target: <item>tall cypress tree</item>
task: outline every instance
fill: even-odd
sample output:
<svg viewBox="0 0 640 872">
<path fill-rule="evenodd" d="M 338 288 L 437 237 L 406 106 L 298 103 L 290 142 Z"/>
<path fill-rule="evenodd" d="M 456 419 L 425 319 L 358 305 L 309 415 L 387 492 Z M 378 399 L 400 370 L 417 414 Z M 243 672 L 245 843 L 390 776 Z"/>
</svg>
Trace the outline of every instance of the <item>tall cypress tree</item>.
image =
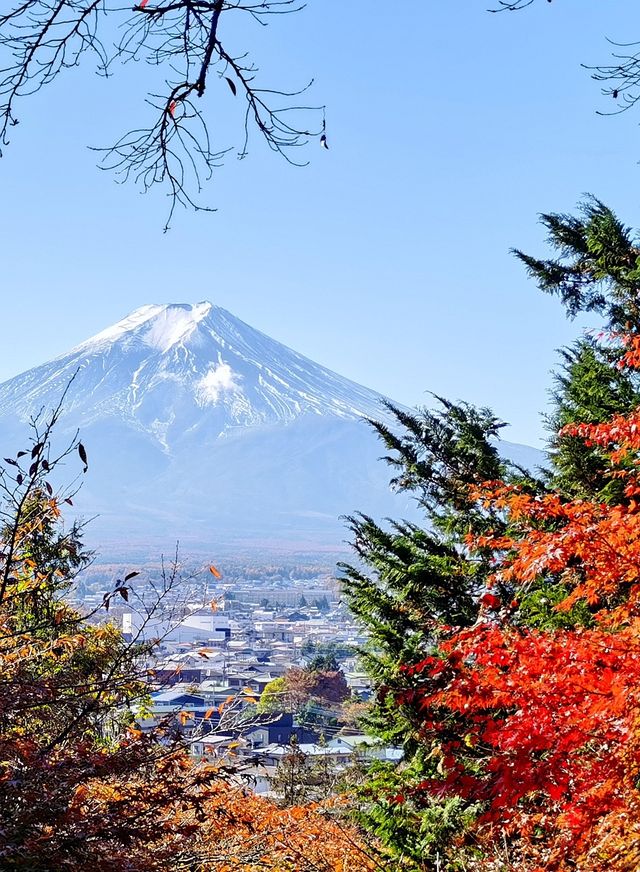
<svg viewBox="0 0 640 872">
<path fill-rule="evenodd" d="M 391 487 L 412 494 L 425 514 L 425 528 L 405 521 L 391 522 L 386 530 L 369 516 L 358 514 L 346 517 L 359 565 L 340 564 L 349 606 L 368 626 L 374 650 L 379 653 L 377 672 L 381 678 L 399 663 L 406 663 L 407 652 L 430 643 L 439 625 L 470 625 L 477 616 L 476 601 L 489 569 L 481 560 L 469 560 L 463 545 L 467 533 L 499 528 L 502 522 L 498 515 L 481 511 L 469 496 L 469 487 L 486 481 L 521 476 L 522 472 L 500 457 L 495 440 L 503 424 L 488 410 L 438 399 L 441 409 L 433 411 L 424 409 L 411 413 L 387 403 L 387 409 L 403 430 L 399 433 L 381 421 L 370 421 L 390 454 L 383 458 L 394 471 Z"/>
<path fill-rule="evenodd" d="M 602 451 L 574 437 L 559 435 L 561 428 L 573 422 L 600 423 L 617 414 L 626 414 L 640 402 L 638 375 L 634 371 L 620 369 L 618 365 L 623 350 L 617 340 L 620 333 L 640 327 L 640 251 L 633 232 L 606 206 L 596 198 L 590 197 L 579 205 L 576 215 L 556 213 L 542 214 L 540 219 L 548 234 L 548 241 L 554 256 L 544 260 L 514 250 L 541 291 L 560 297 L 570 319 L 585 312 L 594 312 L 601 316 L 608 341 L 600 342 L 587 335 L 561 352 L 560 367 L 554 376 L 555 384 L 552 394 L 553 409 L 547 420 L 551 436 L 549 445 L 552 462 L 552 485 L 570 497 L 596 498 L 612 502 L 622 498 L 620 482 L 610 477 L 610 463 Z"/>
<path fill-rule="evenodd" d="M 398 424 L 398 431 L 383 422 L 370 422 L 389 451 L 385 459 L 394 471 L 392 486 L 413 495 L 426 516 L 424 528 L 406 521 L 390 522 L 386 529 L 365 514 L 347 517 L 358 565 L 341 564 L 344 591 L 351 608 L 367 629 L 370 641 L 362 655 L 376 688 L 376 698 L 366 722 L 369 730 L 387 742 L 404 748 L 404 761 L 401 769 L 375 763 L 362 806 L 362 820 L 406 863 L 413 859 L 417 869 L 443 855 L 452 837 L 462 826 L 469 812 L 464 803 L 435 801 L 427 808 L 395 803 L 388 797 L 437 774 L 438 757 L 425 752 L 419 738 L 419 721 L 409 709 L 396 705 L 395 693 L 407 683 L 405 667 L 421 660 L 438 646 L 438 638 L 444 626 L 471 626 L 477 618 L 491 563 L 480 555 L 468 556 L 464 540 L 467 534 L 501 530 L 503 523 L 498 513 L 481 510 L 469 494 L 469 489 L 488 480 L 517 480 L 531 488 L 541 487 L 535 480 L 500 457 L 496 441 L 503 424 L 490 411 L 439 399 L 440 409 L 409 413 L 390 404 L 386 407 Z"/>
</svg>

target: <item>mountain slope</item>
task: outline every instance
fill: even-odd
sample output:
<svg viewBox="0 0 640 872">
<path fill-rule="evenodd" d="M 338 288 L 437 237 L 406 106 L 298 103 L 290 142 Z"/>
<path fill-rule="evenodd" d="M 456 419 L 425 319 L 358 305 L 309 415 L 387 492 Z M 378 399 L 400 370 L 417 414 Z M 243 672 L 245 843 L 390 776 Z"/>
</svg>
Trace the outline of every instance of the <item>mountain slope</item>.
<svg viewBox="0 0 640 872">
<path fill-rule="evenodd" d="M 94 336 L 65 355 L 25 373 L 0 386 L 0 417 L 11 409 L 25 420 L 37 405 L 61 394 L 73 374 L 77 374 L 67 402 L 67 414 L 79 413 L 85 424 L 115 416 L 152 437 L 167 451 L 196 428 L 205 439 L 215 438 L 231 428 L 290 422 L 307 413 L 353 419 L 365 415 L 379 415 L 380 395 L 336 374 L 257 331 L 224 310 L 205 302 L 193 305 L 184 304 L 144 306 L 114 326 Z"/>
<path fill-rule="evenodd" d="M 101 515 L 92 526 L 92 539 L 100 546 L 122 551 L 144 541 L 154 550 L 179 538 L 191 548 L 280 541 L 282 548 L 300 549 L 338 545 L 343 537 L 339 515 L 360 509 L 378 516 L 411 514 L 411 501 L 388 492 L 388 468 L 377 460 L 382 448 L 363 419 L 386 417 L 381 395 L 340 376 L 257 331 L 224 310 L 205 302 L 196 304 L 148 305 L 58 358 L 26 372 L 0 385 L 0 435 L 5 446 L 22 439 L 28 419 L 41 408 L 52 408 L 69 385 L 57 439 L 64 440 L 80 429 L 90 455 L 91 470 L 76 505 L 82 512 Z M 514 445 L 515 452 L 534 450 Z M 531 461 L 540 462 L 536 451 Z"/>
</svg>

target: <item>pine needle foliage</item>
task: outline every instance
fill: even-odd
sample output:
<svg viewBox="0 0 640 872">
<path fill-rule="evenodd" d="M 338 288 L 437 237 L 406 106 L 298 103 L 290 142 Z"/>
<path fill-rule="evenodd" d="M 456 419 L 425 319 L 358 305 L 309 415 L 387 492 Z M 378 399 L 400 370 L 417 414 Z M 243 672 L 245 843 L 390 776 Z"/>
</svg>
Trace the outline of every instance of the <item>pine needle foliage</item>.
<svg viewBox="0 0 640 872">
<path fill-rule="evenodd" d="M 499 454 L 494 441 L 506 424 L 495 417 L 489 409 L 478 409 L 467 403 L 455 403 L 439 396 L 433 396 L 441 408 L 434 410 L 422 408 L 414 412 L 406 411 L 389 402 L 384 404 L 402 429 L 400 435 L 384 422 L 372 420 L 368 421 L 390 453 L 382 458 L 395 472 L 390 486 L 400 492 L 411 492 L 435 529 L 449 533 L 463 528 L 467 519 L 476 523 L 480 520 L 477 514 L 470 518 L 473 508 L 467 492 L 469 483 L 495 479 L 505 472 L 505 465 Z"/>
<path fill-rule="evenodd" d="M 514 253 L 525 265 L 529 274 L 542 291 L 558 296 L 572 318 L 582 312 L 595 312 L 602 316 L 608 328 L 612 330 L 633 329 L 640 327 L 640 302 L 637 291 L 640 280 L 640 250 L 630 229 L 624 225 L 612 210 L 595 197 L 589 195 L 578 207 L 577 215 L 558 213 L 541 214 L 540 219 L 548 232 L 548 243 L 557 255 L 548 259 L 538 259 L 514 248 Z"/>
<path fill-rule="evenodd" d="M 368 631 L 369 641 L 361 657 L 376 686 L 377 696 L 364 720 L 364 727 L 387 743 L 404 748 L 404 761 L 400 770 L 376 764 L 361 795 L 360 820 L 385 842 L 394 857 L 401 858 L 407 869 L 424 869 L 437 862 L 443 870 L 462 868 L 450 849 L 452 837 L 472 815 L 465 803 L 435 801 L 422 809 L 388 799 L 429 777 L 437 777 L 439 756 L 425 752 L 420 740 L 420 720 L 409 708 L 397 705 L 397 692 L 407 684 L 406 664 L 416 663 L 436 649 L 443 627 L 472 627 L 483 605 L 479 602 L 492 566 L 479 552 L 470 557 L 464 542 L 469 534 L 503 530 L 504 524 L 499 512 L 483 510 L 469 496 L 471 488 L 489 480 L 514 480 L 535 491 L 542 487 L 532 475 L 502 459 L 498 450 L 498 437 L 503 425 L 490 411 L 436 397 L 439 407 L 408 412 L 389 403 L 385 406 L 399 426 L 370 421 L 388 452 L 384 459 L 393 470 L 392 488 L 413 495 L 425 516 L 424 526 L 406 521 L 388 521 L 385 528 L 368 515 L 355 514 L 346 518 L 358 563 L 340 563 L 344 593 L 351 609 Z"/>
<path fill-rule="evenodd" d="M 553 469 L 552 485 L 570 498 L 594 498 L 610 502 L 619 502 L 622 497 L 623 486 L 620 478 L 612 477 L 612 466 L 608 454 L 599 447 L 585 444 L 585 440 L 562 433 L 564 427 L 579 422 L 594 424 L 602 423 L 617 414 L 628 414 L 639 404 L 640 397 L 637 373 L 618 367 L 621 355 L 620 347 L 599 345 L 592 337 L 584 337 L 571 346 L 560 351 L 560 367 L 554 375 L 554 389 L 552 393 L 553 411 L 546 421 L 551 434 L 549 446 Z"/>
<path fill-rule="evenodd" d="M 353 612 L 367 625 L 372 645 L 365 656 L 379 681 L 394 673 L 396 666 L 431 643 L 437 624 L 468 626 L 474 622 L 477 612 L 476 599 L 489 569 L 479 560 L 469 561 L 462 539 L 471 530 L 480 531 L 501 525 L 500 517 L 481 512 L 468 496 L 468 485 L 509 475 L 509 465 L 501 459 L 492 440 L 503 425 L 487 410 L 477 410 L 467 404 L 455 404 L 440 398 L 441 408 L 434 411 L 423 409 L 412 414 L 389 403 L 387 407 L 402 429 L 396 434 L 386 422 L 370 422 L 390 453 L 383 459 L 394 469 L 392 488 L 411 493 L 425 513 L 425 528 L 406 521 L 390 522 L 387 530 L 365 514 L 350 515 L 346 518 L 358 564 L 340 563 L 345 595 Z"/>
</svg>

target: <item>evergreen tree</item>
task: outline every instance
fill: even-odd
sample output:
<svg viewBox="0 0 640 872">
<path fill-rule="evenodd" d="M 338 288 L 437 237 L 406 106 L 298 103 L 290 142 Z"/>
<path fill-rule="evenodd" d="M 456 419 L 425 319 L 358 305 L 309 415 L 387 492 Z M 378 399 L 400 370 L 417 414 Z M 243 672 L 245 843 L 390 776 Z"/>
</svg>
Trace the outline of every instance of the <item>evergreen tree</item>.
<svg viewBox="0 0 640 872">
<path fill-rule="evenodd" d="M 498 602 L 498 597 L 484 591 L 492 565 L 478 553 L 471 559 L 464 544 L 468 534 L 502 530 L 504 525 L 499 512 L 482 510 L 470 496 L 470 489 L 488 480 L 509 479 L 537 492 L 543 486 L 527 472 L 500 458 L 496 440 L 503 424 L 488 410 L 438 399 L 441 409 L 408 413 L 389 404 L 388 409 L 402 428 L 397 434 L 386 423 L 370 422 L 390 453 L 384 458 L 394 470 L 393 487 L 412 494 L 425 513 L 425 528 L 405 521 L 391 522 L 387 530 L 364 514 L 347 517 L 359 565 L 340 564 L 345 595 L 351 608 L 368 630 L 369 643 L 361 655 L 376 687 L 376 698 L 364 720 L 365 727 L 385 742 L 404 748 L 404 762 L 400 769 L 383 763 L 373 765 L 370 784 L 362 792 L 361 820 L 386 842 L 392 853 L 419 865 L 444 857 L 450 837 L 470 815 L 464 803 L 434 801 L 430 808 L 394 804 L 388 798 L 435 775 L 440 760 L 424 751 L 420 741 L 420 719 L 407 707 L 397 705 L 397 691 L 406 686 L 405 666 L 418 662 L 436 647 L 443 626 L 469 627 L 476 621 L 484 597 Z M 502 591 L 505 602 L 510 600 L 509 591 Z"/>
<path fill-rule="evenodd" d="M 439 625 L 472 625 L 478 613 L 477 599 L 483 590 L 489 567 L 481 558 L 470 560 L 463 544 L 468 533 L 502 529 L 504 523 L 498 513 L 483 511 L 469 497 L 469 488 L 489 480 L 506 479 L 521 481 L 534 488 L 542 487 L 530 474 L 499 457 L 496 439 L 503 424 L 488 410 L 438 399 L 442 409 L 434 411 L 423 409 L 411 414 L 388 404 L 387 408 L 404 430 L 398 435 L 385 423 L 370 421 L 390 453 L 384 460 L 395 470 L 392 487 L 412 494 L 425 513 L 426 529 L 407 521 L 391 522 L 387 531 L 369 516 L 361 514 L 346 517 L 359 565 L 340 564 L 345 595 L 353 612 L 366 624 L 372 643 L 365 657 L 379 682 L 393 675 L 399 664 L 424 651 L 424 646 L 432 643 Z"/>
<path fill-rule="evenodd" d="M 325 653 L 319 653 L 312 657 L 306 667 L 307 671 L 312 672 L 336 672 L 340 671 L 340 664 L 334 651 L 329 650 Z"/>
<path fill-rule="evenodd" d="M 324 595 L 320 598 L 316 598 L 314 604 L 316 608 L 320 611 L 324 613 L 330 611 L 330 604 L 328 599 L 326 595 Z"/>
</svg>

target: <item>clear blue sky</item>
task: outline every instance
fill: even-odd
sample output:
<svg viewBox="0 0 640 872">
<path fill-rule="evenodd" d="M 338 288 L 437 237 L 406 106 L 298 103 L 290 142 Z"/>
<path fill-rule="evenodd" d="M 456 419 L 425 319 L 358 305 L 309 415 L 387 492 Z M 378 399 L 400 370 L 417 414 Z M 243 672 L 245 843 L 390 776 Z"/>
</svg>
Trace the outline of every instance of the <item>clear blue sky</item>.
<svg viewBox="0 0 640 872">
<path fill-rule="evenodd" d="M 535 254 L 546 251 L 535 215 L 542 210 L 571 210 L 584 191 L 591 191 L 614 207 L 629 224 L 640 224 L 640 114 L 601 119 L 594 110 L 608 107 L 580 63 L 606 60 L 605 36 L 626 41 L 640 38 L 636 1 L 540 3 L 518 14 L 487 15 L 488 0 L 312 0 L 300 15 L 282 17 L 249 38 L 266 83 L 294 87 L 315 76 L 313 100 L 326 104 L 330 151 L 310 148 L 311 167 L 294 170 L 257 142 L 245 162 L 230 156 L 204 194 L 220 210 L 211 215 L 178 212 L 169 235 L 161 234 L 167 204 L 160 194 L 143 195 L 95 169 L 95 156 L 85 146 L 107 144 L 144 117 L 145 67 L 138 65 L 108 81 L 95 77 L 89 62 L 21 106 L 21 121 L 0 165 L 3 304 L 0 380 L 61 353 L 144 303 L 210 300 L 299 351 L 345 375 L 410 405 L 426 402 L 428 390 L 490 406 L 513 425 L 507 438 L 535 445 L 544 435 L 539 414 L 545 405 L 556 348 L 577 335 L 581 325 L 567 323 L 558 302 L 539 294 L 507 251 L 513 244 Z M 211 87 L 212 130 L 219 146 L 240 145 L 241 133 L 233 118 L 233 99 L 227 88 Z"/>
</svg>

